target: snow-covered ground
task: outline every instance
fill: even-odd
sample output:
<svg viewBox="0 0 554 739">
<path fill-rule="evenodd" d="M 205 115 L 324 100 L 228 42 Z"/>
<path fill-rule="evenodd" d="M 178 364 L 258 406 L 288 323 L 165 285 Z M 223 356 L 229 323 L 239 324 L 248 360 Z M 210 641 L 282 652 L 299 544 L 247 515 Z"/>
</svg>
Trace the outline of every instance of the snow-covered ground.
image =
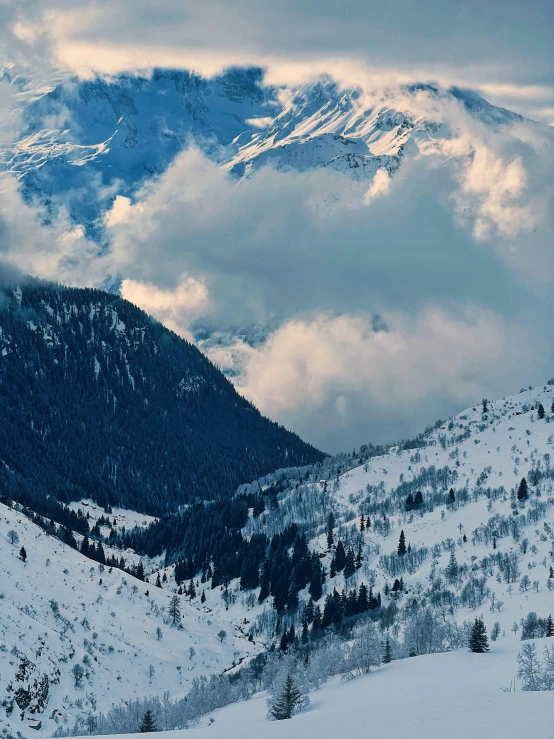
<svg viewBox="0 0 554 739">
<path fill-rule="evenodd" d="M 459 582 L 450 586 L 458 595 L 471 577 L 486 579 L 487 594 L 477 608 L 462 603 L 443 615 L 460 623 L 482 616 L 489 634 L 498 621 L 500 634 L 487 655 L 474 655 L 465 650 L 399 660 L 347 683 L 334 679 L 311 695 L 311 709 L 288 722 L 267 723 L 265 695 L 206 715 L 187 737 L 276 736 L 298 737 L 365 736 L 370 732 L 389 737 L 554 737 L 554 712 L 550 693 L 524 693 L 516 677 L 521 628 L 511 629 L 532 610 L 543 618 L 554 611 L 554 592 L 547 588 L 554 549 L 554 487 L 547 473 L 537 486 L 531 482 L 529 498 L 522 504 L 515 501 L 515 488 L 532 469 L 548 473 L 554 445 L 553 385 L 545 385 L 489 404 L 486 414 L 479 403 L 428 434 L 422 448 L 390 452 L 327 481 L 328 501 L 336 516 L 335 541 L 363 542 L 363 564 L 346 583 L 342 573 L 326 581 L 321 607 L 327 592 L 371 583 L 388 604 L 385 587 L 393 582 L 380 557 L 395 552 L 401 528 L 413 550 L 426 547 L 429 554 L 404 576 L 405 591 L 396 598 L 401 610 L 411 597 L 421 599 L 432 581 L 443 576 L 452 550 L 464 574 Z M 40 722 L 45 737 L 59 726 L 72 728 L 75 718 L 102 712 L 129 699 L 168 693 L 177 698 L 186 694 L 194 677 L 218 673 L 260 651 L 276 635 L 260 628 L 259 615 L 272 609 L 271 597 L 259 605 L 256 592 L 241 591 L 237 580 L 230 583 L 226 603 L 221 589 L 197 582 L 197 598 L 180 597 L 183 630 L 171 627 L 166 609 L 176 587 L 171 566 L 160 571 L 169 578 L 163 589 L 144 583 L 116 569 L 110 573 L 47 534 L 11 508 L 0 507 L 0 561 L 3 569 L 0 608 L 0 693 L 8 708 L 19 687 L 29 692 L 30 703 L 24 709 L 25 694 L 2 721 L 25 734 Z M 306 493 L 306 484 L 293 485 L 281 495 L 280 507 L 248 522 L 245 532 L 271 531 L 289 505 Z M 375 514 L 370 529 L 359 535 L 360 513 L 393 499 L 398 501 L 387 515 L 390 532 L 379 530 Z M 398 485 L 414 479 L 426 502 L 419 512 L 405 511 Z M 506 582 L 491 555 L 517 553 L 519 573 L 513 582 Z M 482 532 L 516 519 L 521 529 L 517 537 L 499 531 L 495 549 Z M 119 526 L 145 525 L 151 519 L 132 511 L 113 511 Z M 327 572 L 331 563 L 324 535 L 318 527 L 308 546 L 321 552 Z M 94 521 L 103 511 L 86 500 L 71 507 L 86 510 Z M 76 687 L 73 669 L 78 662 L 84 669 L 83 687 Z M 402 619 L 391 628 L 391 638 L 402 640 Z M 298 525 L 314 526 L 313 520 L 302 520 L 300 504 L 294 509 Z M 448 488 L 455 489 L 457 504 L 445 505 Z M 49 694 L 45 711 L 37 710 L 46 686 Z M 23 543 L 29 555 L 26 564 L 17 556 Z M 20 542 L 10 544 L 8 531 L 15 530 Z M 538 403 L 544 406 L 547 418 L 538 419 Z M 323 483 L 307 485 L 322 493 Z M 217 636 L 222 629 L 228 636 L 222 643 Z M 326 512 L 312 511 L 313 516 L 324 519 Z M 307 591 L 299 593 L 301 602 L 308 599 Z M 440 477 L 431 468 L 447 470 Z M 255 642 L 247 640 L 252 628 Z"/>
<path fill-rule="evenodd" d="M 335 679 L 312 695 L 309 709 L 287 721 L 271 722 L 266 720 L 267 707 L 265 695 L 215 711 L 200 722 L 197 727 L 181 732 L 164 732 L 159 734 L 160 739 L 233 739 L 261 737 L 269 739 L 334 739 L 340 738 L 363 739 L 374 736 L 389 739 L 497 739 L 552 739 L 554 735 L 554 708 L 551 693 L 508 692 L 515 662 L 515 652 L 495 646 L 489 654 L 477 655 L 465 651 L 416 657 L 385 665 L 368 675 L 345 682 Z"/>
<path fill-rule="evenodd" d="M 171 592 L 140 581 L 117 569 L 100 571 L 98 565 L 44 532 L 24 516 L 0 504 L 0 558 L 2 573 L 0 588 L 0 697 L 14 706 L 7 716 L 2 708 L 2 722 L 26 735 L 40 721 L 44 736 L 50 736 L 59 725 L 72 725 L 77 716 L 105 710 L 125 699 L 147 695 L 160 695 L 167 691 L 173 696 L 185 695 L 194 677 L 220 671 L 259 649 L 209 607 L 212 592 L 203 606 L 200 602 L 201 587 L 194 602 L 181 597 L 182 629 L 172 627 L 167 613 Z M 81 687 L 76 687 L 73 669 L 79 663 L 84 671 Z M 18 555 L 22 544 L 28 553 L 24 563 Z M 13 700 L 19 689 L 29 692 L 28 699 L 21 693 L 18 702 Z M 19 539 L 15 545 L 7 535 L 14 530 Z M 45 711 L 38 710 L 41 697 L 47 698 Z M 223 644 L 216 634 L 222 630 L 228 632 Z"/>
<path fill-rule="evenodd" d="M 545 385 L 488 404 L 488 412 L 483 415 L 481 404 L 463 412 L 428 435 L 426 448 L 400 451 L 396 449 L 340 476 L 338 482 L 328 481 L 336 509 L 341 513 L 336 519 L 340 525 L 334 537 L 352 535 L 359 526 L 361 513 L 368 504 L 386 500 L 402 482 L 417 479 L 425 470 L 449 468 L 455 476 L 449 478 L 443 493 L 452 487 L 460 497 L 460 490 L 466 489 L 471 494 L 467 505 L 451 507 L 440 505 L 421 514 L 406 512 L 389 516 L 390 532 L 385 536 L 371 528 L 363 534 L 366 547 L 371 546 L 370 554 L 366 549 L 364 565 L 346 585 L 348 589 L 368 579 L 369 573 L 376 573 L 375 588 L 380 591 L 392 578 L 379 566 L 381 555 L 395 553 L 401 529 L 412 548 L 441 546 L 435 561 L 437 572 L 446 568 L 450 556 L 449 541 L 456 545 L 455 552 L 458 564 L 472 568 L 493 551 L 490 543 L 481 542 L 472 535 L 495 517 L 513 517 L 513 492 L 532 468 L 550 469 L 550 455 L 554 455 L 554 414 L 550 411 L 554 398 L 554 385 Z M 526 525 L 518 543 L 510 536 L 497 536 L 495 553 L 518 551 L 521 577 L 527 574 L 532 583 L 521 593 L 518 581 L 511 584 L 498 580 L 496 571 L 491 570 L 486 584 L 504 604 L 500 610 L 489 614 L 489 603 L 483 608 L 488 632 L 497 620 L 508 634 L 513 623 L 533 611 L 546 617 L 554 608 L 554 593 L 546 588 L 550 565 L 554 563 L 554 484 L 546 478 L 538 489 L 531 486 L 529 500 L 517 509 L 520 517 L 541 502 L 546 505 L 547 515 Z M 420 592 L 427 585 L 433 563 L 432 552 L 415 572 L 404 576 L 408 592 Z M 505 489 L 492 501 L 486 495 L 474 496 L 474 490 L 501 489 Z M 340 574 L 325 584 L 328 590 L 344 588 L 345 582 Z M 321 534 L 310 546 L 323 553 L 327 549 L 325 535 Z M 458 621 L 476 617 L 474 611 L 465 608 L 455 613 Z M 433 486 L 422 482 L 420 488 L 428 499 Z M 546 419 L 538 420 L 537 409 L 540 402 L 545 409 Z M 524 553 L 520 546 L 524 539 L 529 541 Z M 250 530 L 264 529 L 260 522 Z M 538 590 L 531 585 L 538 580 Z"/>
<path fill-rule="evenodd" d="M 130 529 L 136 527 L 145 527 L 157 519 L 153 516 L 126 509 L 114 507 L 110 514 L 106 514 L 103 508 L 93 501 L 85 499 L 79 502 L 72 502 L 68 504 L 68 507 L 76 512 L 80 510 L 86 518 L 87 513 L 92 526 L 100 517 L 108 517 L 118 530 L 122 528 Z M 109 529 L 106 534 L 109 535 Z"/>
</svg>

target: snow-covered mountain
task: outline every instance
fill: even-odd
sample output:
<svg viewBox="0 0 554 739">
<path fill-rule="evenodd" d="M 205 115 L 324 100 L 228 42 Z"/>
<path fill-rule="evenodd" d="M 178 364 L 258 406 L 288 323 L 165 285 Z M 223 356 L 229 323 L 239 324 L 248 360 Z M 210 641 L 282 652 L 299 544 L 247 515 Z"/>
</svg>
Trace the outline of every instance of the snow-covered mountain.
<svg viewBox="0 0 554 739">
<path fill-rule="evenodd" d="M 242 731 L 265 731 L 265 693 L 286 669 L 312 697 L 312 708 L 286 725 L 287 736 L 322 736 L 341 709 L 353 736 L 367 730 L 368 708 L 363 696 L 374 696 L 373 726 L 385 728 L 395 705 L 390 693 L 404 689 L 411 694 L 405 706 L 421 736 L 463 736 L 470 727 L 475 736 L 520 736 L 521 725 L 533 727 L 533 737 L 550 737 L 544 714 L 547 697 L 521 691 L 525 678 L 518 678 L 517 654 L 524 639 L 536 638 L 539 652 L 552 641 L 544 638 L 547 618 L 553 609 L 554 521 L 554 425 L 554 383 L 498 400 L 480 403 L 408 442 L 380 450 L 365 446 L 310 467 L 283 469 L 238 489 L 250 507 L 246 521 L 237 531 L 227 519 L 229 549 L 221 552 L 216 544 L 206 572 L 201 543 L 188 537 L 185 552 L 178 547 L 202 511 L 189 510 L 172 526 L 172 518 L 147 522 L 124 511 L 128 527 L 137 521 L 131 538 L 145 562 L 150 585 L 114 568 L 110 574 L 29 522 L 21 512 L 2 507 L 0 542 L 4 572 L 2 678 L 8 726 L 24 731 L 40 722 L 47 736 L 56 727 L 70 732 L 76 720 L 76 733 L 137 730 L 144 708 L 150 704 L 159 729 L 182 728 L 199 722 L 198 735 L 236 736 Z M 303 536 L 323 568 L 321 597 L 314 597 L 324 619 L 316 633 L 309 603 L 312 582 L 278 607 L 280 582 L 294 583 L 307 563 L 295 558 Z M 291 559 L 263 597 L 245 563 L 262 561 L 261 573 L 272 566 L 283 531 L 293 545 L 281 552 Z M 171 627 L 167 609 L 170 594 L 182 587 L 174 562 L 194 573 L 196 593 L 180 596 L 183 632 Z M 467 654 L 467 632 L 476 617 L 482 617 L 490 639 L 491 654 Z M 381 603 L 361 613 L 351 597 L 366 586 Z M 218 674 L 214 683 L 197 684 L 186 702 L 177 702 L 188 691 L 190 676 Z M 355 677 L 380 663 L 385 639 L 389 641 L 393 660 L 366 677 Z M 340 549 L 357 560 L 353 570 L 338 562 Z M 20 686 L 32 702 L 18 710 L 15 695 Z M 342 674 L 354 679 L 347 686 L 333 679 L 318 693 L 321 682 Z M 83 663 L 83 685 L 76 685 L 72 666 Z M 221 562 L 240 570 L 240 577 L 224 577 Z M 137 702 L 98 718 L 121 699 Z M 390 737 L 403 736 L 407 725 L 401 721 L 389 730 Z M 102 512 L 89 501 L 72 506 L 91 509 L 93 521 Z M 284 736 L 282 724 L 268 726 L 267 736 Z M 230 682 L 221 677 L 224 669 L 240 662 Z M 38 704 L 47 674 L 49 699 Z M 272 645 L 272 650 L 257 664 L 250 659 Z M 167 689 L 171 698 L 148 703 L 147 696 L 160 696 Z M 153 548 L 161 542 L 160 555 L 145 556 L 145 547 Z M 161 591 L 153 585 L 158 573 L 167 581 Z M 220 706 L 246 699 L 250 702 L 214 712 Z M 26 564 L 17 556 L 21 544 L 28 550 Z M 297 633 L 289 643 L 282 641 L 292 625 Z M 117 540 L 105 540 L 105 547 L 128 541 L 123 534 Z M 208 518 L 217 527 L 217 502 Z M 397 554 L 401 537 L 407 545 L 406 554 Z M 158 624 L 165 634 L 162 641 L 154 637 Z M 9 540 L 12 528 L 19 535 L 16 545 Z M 229 636 L 221 643 L 216 638 L 222 629 Z M 471 716 L 452 710 L 452 701 Z M 523 723 L 522 711 L 534 714 Z M 58 600 L 59 614 L 49 601 Z M 148 677 L 151 663 L 157 677 Z M 197 654 L 189 661 L 191 645 Z"/>
<path fill-rule="evenodd" d="M 413 158 L 422 148 L 436 145 L 436 141 L 456 139 L 461 110 L 493 134 L 518 121 L 532 127 L 540 126 L 508 111 L 495 107 L 474 92 L 426 84 L 378 89 L 370 93 L 357 88 L 345 89 L 328 77 L 296 88 L 265 85 L 262 69 L 231 69 L 210 80 L 190 72 L 157 69 L 150 77 L 127 75 L 82 81 L 70 79 L 55 84 L 49 92 L 35 85 L 31 96 L 28 83 L 12 70 L 4 71 L 4 79 L 15 85 L 22 112 L 22 129 L 13 146 L 2 149 L 0 167 L 20 179 L 23 195 L 51 213 L 61 206 L 66 207 L 75 221 L 85 226 L 88 234 L 102 240 L 102 216 L 118 194 L 132 197 L 142 183 L 164 171 L 180 151 L 193 143 L 217 163 L 240 178 L 264 166 L 308 172 L 321 168 L 337 171 L 369 185 L 379 170 L 393 175 L 406 157 Z"/>
</svg>

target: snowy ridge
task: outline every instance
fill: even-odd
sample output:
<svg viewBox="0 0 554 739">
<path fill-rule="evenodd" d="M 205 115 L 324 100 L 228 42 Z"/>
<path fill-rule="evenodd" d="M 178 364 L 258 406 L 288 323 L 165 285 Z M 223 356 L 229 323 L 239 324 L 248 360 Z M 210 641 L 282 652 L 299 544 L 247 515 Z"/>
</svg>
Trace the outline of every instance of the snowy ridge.
<svg viewBox="0 0 554 739">
<path fill-rule="evenodd" d="M 329 77 L 297 88 L 266 86 L 260 68 L 231 69 L 210 81 L 190 72 L 159 69 L 148 78 L 129 75 L 85 81 L 64 80 L 52 89 L 35 85 L 30 95 L 25 80 L 5 74 L 4 79 L 16 87 L 24 125 L 13 146 L 1 150 L 0 169 L 19 178 L 24 196 L 53 209 L 65 204 L 75 221 L 83 225 L 88 234 L 101 239 L 101 215 L 110 208 L 116 194 L 131 197 L 145 181 L 164 172 L 178 153 L 193 143 L 220 166 L 241 178 L 265 166 L 308 173 L 326 167 L 369 185 L 379 169 L 393 175 L 405 157 L 417 157 L 421 147 L 435 145 L 437 140 L 457 138 L 460 108 L 494 134 L 514 122 L 534 127 L 540 126 L 508 111 L 494 106 L 472 91 L 423 84 L 367 92 L 357 88 L 343 89 Z"/>
</svg>

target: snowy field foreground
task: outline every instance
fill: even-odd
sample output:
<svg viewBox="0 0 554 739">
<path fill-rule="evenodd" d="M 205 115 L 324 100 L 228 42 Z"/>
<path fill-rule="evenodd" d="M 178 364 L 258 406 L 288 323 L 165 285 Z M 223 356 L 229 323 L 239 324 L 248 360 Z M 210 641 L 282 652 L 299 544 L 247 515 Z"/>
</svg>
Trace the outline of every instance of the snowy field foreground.
<svg viewBox="0 0 554 739">
<path fill-rule="evenodd" d="M 494 644 L 490 654 L 480 655 L 462 651 L 404 659 L 378 669 L 366 676 L 343 682 L 335 679 L 310 695 L 311 704 L 307 711 L 287 721 L 269 722 L 266 718 L 267 705 L 265 695 L 221 709 L 202 719 L 198 727 L 184 731 L 162 732 L 156 735 L 160 739 L 255 739 L 324 739 L 380 737 L 384 739 L 554 739 L 554 702 L 550 692 L 509 692 L 510 682 L 513 688 L 516 666 L 516 650 L 502 651 Z M 537 640 L 537 647 L 540 652 L 545 640 Z"/>
</svg>

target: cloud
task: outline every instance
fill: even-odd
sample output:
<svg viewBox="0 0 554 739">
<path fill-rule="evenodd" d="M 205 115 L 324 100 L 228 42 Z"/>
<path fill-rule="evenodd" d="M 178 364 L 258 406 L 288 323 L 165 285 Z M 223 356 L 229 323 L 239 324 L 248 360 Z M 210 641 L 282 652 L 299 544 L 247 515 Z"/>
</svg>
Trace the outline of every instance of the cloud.
<svg viewBox="0 0 554 739">
<path fill-rule="evenodd" d="M 263 346 L 255 348 L 243 346 L 242 370 L 236 382 L 240 390 L 264 412 L 286 424 L 290 424 L 322 447 L 333 447 L 339 428 L 350 441 L 375 438 L 384 424 L 391 440 L 416 430 L 427 422 L 429 405 L 456 410 L 475 403 L 480 397 L 514 389 L 522 372 L 529 362 L 544 368 L 545 348 L 531 340 L 523 326 L 508 322 L 493 311 L 466 304 L 450 311 L 440 307 L 428 307 L 414 317 L 401 313 L 384 314 L 387 330 L 375 331 L 373 320 L 361 315 L 332 316 L 321 314 L 309 320 L 291 320 L 274 332 Z M 216 349 L 211 354 L 216 361 L 224 360 L 224 350 Z"/>
<path fill-rule="evenodd" d="M 0 5 L 0 39 L 5 57 L 39 65 L 60 66 L 84 76 L 165 67 L 193 69 L 210 76 L 230 65 L 260 65 L 268 68 L 272 76 L 288 82 L 325 71 L 348 83 L 363 73 L 366 84 L 372 75 L 407 80 L 437 80 L 445 84 L 456 84 L 486 90 L 497 104 L 513 103 L 519 111 L 533 112 L 544 121 L 554 103 L 551 34 L 554 18 L 553 4 L 535 0 L 525 4 L 470 0 L 463 5 L 432 0 L 422 8 L 407 0 L 393 4 L 348 0 L 338 5 L 330 0 L 285 0 L 277 4 L 265 4 L 262 11 L 255 0 L 206 0 L 201 3 L 176 3 L 171 0 L 109 1 L 41 0 L 4 0 Z"/>
<path fill-rule="evenodd" d="M 554 359 L 554 338 L 548 328 L 548 300 L 536 287 L 554 283 L 550 212 L 552 173 L 552 146 L 547 132 L 514 123 L 494 130 L 471 118 L 460 103 L 420 94 L 410 104 L 415 117 L 431 118 L 433 133 L 426 147 L 408 152 L 399 171 L 391 178 L 383 170 L 369 186 L 327 169 L 306 175 L 264 168 L 240 183 L 192 147 L 179 155 L 162 175 L 148 180 L 132 198 L 109 192 L 114 204 L 104 215 L 105 242 L 100 246 L 87 239 L 83 228 L 70 221 L 62 208 L 48 227 L 42 225 L 39 208 L 22 200 L 14 178 L 5 179 L 0 194 L 0 253 L 27 271 L 75 285 L 121 284 L 122 294 L 188 338 L 199 323 L 220 332 L 229 329 L 231 338 L 217 346 L 206 344 L 206 351 L 220 366 L 234 368 L 236 385 L 266 412 L 326 449 L 337 449 L 369 440 L 378 441 L 417 433 L 421 427 L 487 395 L 495 396 L 541 379 L 548 360 Z M 383 316 L 388 331 L 375 331 L 374 315 Z M 256 325 L 256 341 L 248 332 Z"/>
<path fill-rule="evenodd" d="M 210 311 L 210 301 L 208 291 L 204 283 L 196 278 L 182 274 L 175 289 L 161 289 L 151 284 L 128 279 L 124 279 L 121 284 L 121 294 L 123 298 L 137 305 L 165 324 L 169 328 L 191 341 L 191 335 L 187 327 L 199 316 L 205 317 Z"/>
<path fill-rule="evenodd" d="M 368 204 L 375 198 L 388 193 L 391 186 L 391 178 L 388 172 L 384 169 L 378 169 L 374 178 L 364 197 L 364 203 Z"/>
</svg>

